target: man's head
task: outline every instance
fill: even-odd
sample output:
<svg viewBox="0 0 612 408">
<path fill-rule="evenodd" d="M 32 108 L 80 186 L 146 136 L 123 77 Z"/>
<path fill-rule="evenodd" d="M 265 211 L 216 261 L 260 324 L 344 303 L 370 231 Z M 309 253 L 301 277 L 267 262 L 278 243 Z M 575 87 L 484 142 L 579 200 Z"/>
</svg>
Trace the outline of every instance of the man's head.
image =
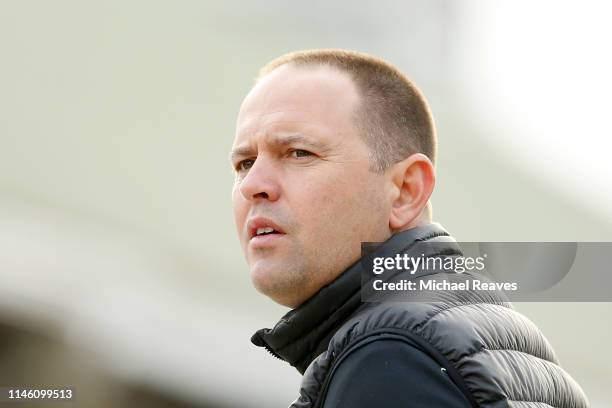
<svg viewBox="0 0 612 408">
<path fill-rule="evenodd" d="M 283 305 L 296 307 L 334 279 L 359 258 L 361 241 L 386 241 L 393 233 L 431 221 L 428 201 L 434 186 L 435 133 L 429 109 L 419 92 L 399 71 L 383 61 L 358 53 L 335 50 L 317 50 L 289 54 L 271 62 L 261 70 L 257 83 L 245 98 L 239 113 L 232 157 L 236 178 L 233 193 L 234 214 L 239 237 L 251 272 L 251 278 L 257 289 Z"/>
</svg>

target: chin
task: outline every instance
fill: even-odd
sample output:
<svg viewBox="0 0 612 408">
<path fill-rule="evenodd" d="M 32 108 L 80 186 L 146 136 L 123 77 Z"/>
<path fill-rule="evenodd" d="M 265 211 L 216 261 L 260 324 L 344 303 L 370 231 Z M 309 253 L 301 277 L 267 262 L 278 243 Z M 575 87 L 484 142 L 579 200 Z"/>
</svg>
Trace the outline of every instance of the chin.
<svg viewBox="0 0 612 408">
<path fill-rule="evenodd" d="M 299 292 L 305 288 L 304 278 L 301 274 L 293 272 L 289 265 L 267 262 L 261 260 L 252 265 L 250 271 L 250 277 L 253 285 L 257 291 L 265 295 L 276 302 L 284 306 L 291 307 L 295 307 L 303 299 Z"/>
<path fill-rule="evenodd" d="M 253 286 L 260 292 L 268 296 L 270 293 L 275 291 L 275 287 L 279 286 L 278 279 L 279 269 L 275 268 L 268 262 L 262 260 L 253 264 L 250 269 L 250 276 Z"/>
</svg>

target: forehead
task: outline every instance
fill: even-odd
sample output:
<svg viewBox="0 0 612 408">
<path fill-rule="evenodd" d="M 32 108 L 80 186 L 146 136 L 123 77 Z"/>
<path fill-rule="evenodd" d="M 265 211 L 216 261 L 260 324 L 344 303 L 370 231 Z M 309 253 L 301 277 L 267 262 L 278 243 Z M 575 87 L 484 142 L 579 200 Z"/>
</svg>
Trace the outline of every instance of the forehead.
<svg viewBox="0 0 612 408">
<path fill-rule="evenodd" d="M 314 67 L 297 67 L 285 65 L 278 68 L 260 80 L 246 97 L 241 107 L 237 120 L 235 145 L 257 134 L 292 132 L 320 133 L 329 137 L 346 133 L 355 133 L 354 124 L 354 111 L 360 99 L 355 85 L 348 75 L 336 69 L 322 66 Z"/>
</svg>

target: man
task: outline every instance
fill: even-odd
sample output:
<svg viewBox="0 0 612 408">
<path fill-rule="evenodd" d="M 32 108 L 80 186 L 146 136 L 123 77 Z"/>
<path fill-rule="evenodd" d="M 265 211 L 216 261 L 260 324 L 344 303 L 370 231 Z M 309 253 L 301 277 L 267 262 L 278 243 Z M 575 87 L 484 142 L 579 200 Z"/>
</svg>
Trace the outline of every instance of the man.
<svg viewBox="0 0 612 408">
<path fill-rule="evenodd" d="M 284 359 L 304 374 L 300 394 L 291 407 L 467 407 L 471 406 L 558 407 L 587 407 L 586 399 L 579 387 L 557 364 L 553 351 L 535 326 L 499 297 L 473 295 L 459 301 L 363 303 L 360 296 L 361 242 L 384 242 L 383 251 L 414 253 L 415 243 L 435 243 L 426 255 L 462 255 L 456 243 L 440 225 L 432 222 L 430 199 L 435 183 L 436 136 L 430 111 L 420 92 L 392 65 L 371 56 L 343 50 L 314 50 L 287 54 L 265 65 L 239 111 L 232 161 L 236 174 L 233 198 L 235 220 L 254 286 L 262 293 L 281 304 L 292 308 L 273 329 L 261 329 L 252 338 L 253 343 Z"/>
</svg>

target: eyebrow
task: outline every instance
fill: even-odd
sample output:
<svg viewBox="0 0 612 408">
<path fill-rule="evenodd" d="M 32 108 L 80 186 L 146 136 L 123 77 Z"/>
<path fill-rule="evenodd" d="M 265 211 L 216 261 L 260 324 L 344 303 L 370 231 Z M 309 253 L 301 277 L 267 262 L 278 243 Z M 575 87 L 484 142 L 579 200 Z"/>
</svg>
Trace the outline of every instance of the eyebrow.
<svg viewBox="0 0 612 408">
<path fill-rule="evenodd" d="M 289 146 L 295 144 L 300 144 L 316 150 L 324 150 L 325 146 L 321 143 L 310 140 L 302 135 L 298 134 L 291 135 L 283 136 L 273 138 L 269 143 L 271 145 L 277 148 Z M 233 162 L 241 157 L 246 157 L 255 155 L 255 153 L 250 146 L 244 145 L 246 146 L 238 146 L 231 151 L 230 156 L 230 160 Z"/>
</svg>

